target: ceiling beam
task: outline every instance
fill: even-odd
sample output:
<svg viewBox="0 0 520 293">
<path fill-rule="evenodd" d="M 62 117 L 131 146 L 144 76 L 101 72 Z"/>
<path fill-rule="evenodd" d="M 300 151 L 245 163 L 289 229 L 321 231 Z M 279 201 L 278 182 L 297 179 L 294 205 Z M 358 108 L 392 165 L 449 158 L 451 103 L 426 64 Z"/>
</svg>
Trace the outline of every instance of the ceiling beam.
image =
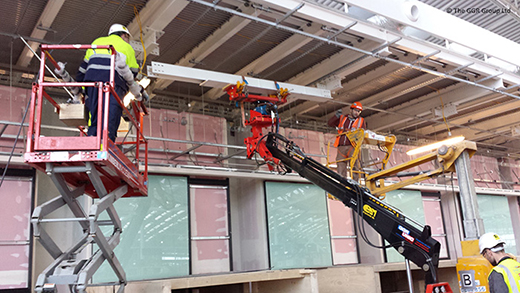
<svg viewBox="0 0 520 293">
<path fill-rule="evenodd" d="M 406 0 L 343 0 L 350 5 L 356 6 L 395 21 L 403 25 L 412 27 L 450 41 L 455 42 L 463 46 L 516 65 L 520 67 L 520 56 L 516 53 L 520 51 L 520 44 L 519 44 L 483 28 L 450 14 L 418 1 L 411 2 Z"/>
<path fill-rule="evenodd" d="M 441 106 L 441 97 L 444 105 L 451 103 L 456 105 L 476 99 L 488 94 L 490 92 L 481 88 L 474 87 L 464 84 L 459 84 L 440 91 L 429 94 L 392 108 L 388 109 L 392 113 L 378 113 L 365 118 L 372 131 L 386 131 L 394 129 L 398 125 L 406 124 L 410 121 L 414 120 L 416 116 L 423 116 L 431 113 L 432 108 Z M 495 88 L 503 88 L 503 83 L 501 79 L 490 79 L 482 82 L 483 85 Z"/>
<path fill-rule="evenodd" d="M 342 85 L 343 89 L 337 91 L 337 95 L 334 100 L 345 100 L 350 97 L 351 97 L 353 93 L 362 89 L 368 86 L 381 79 L 385 78 L 389 75 L 393 74 L 398 76 L 402 70 L 410 70 L 400 64 L 394 63 L 387 63 L 375 69 L 362 75 L 350 80 Z M 416 58 L 414 54 L 408 54 L 407 56 L 403 56 L 399 59 L 404 62 L 410 62 Z M 353 97 L 349 100 L 354 101 Z M 374 59 L 375 62 L 378 59 Z"/>
<path fill-rule="evenodd" d="M 460 126 L 470 124 L 477 121 L 491 117 L 500 113 L 508 112 L 512 110 L 520 109 L 520 101 L 516 100 L 508 102 L 475 111 L 462 116 L 451 119 L 447 118 L 449 125 L 456 126 Z M 421 135 L 426 135 L 440 131 L 439 130 L 437 125 L 431 125 L 429 126 L 423 127 L 416 130 L 417 133 Z M 490 102 L 488 96 L 483 98 L 486 102 Z M 438 118 L 438 120 L 442 120 L 442 118 Z"/>
<path fill-rule="evenodd" d="M 336 95 L 333 97 L 334 101 L 342 101 L 350 97 L 350 94 L 363 87 L 377 80 L 395 72 L 403 68 L 402 65 L 395 63 L 388 63 L 370 72 L 348 82 L 343 84 L 343 89 L 336 91 Z M 351 63 L 360 57 L 360 54 L 354 54 L 346 49 L 312 68 L 321 68 L 320 70 L 312 71 L 307 70 L 289 81 L 296 83 L 291 80 L 298 78 L 302 79 L 310 77 L 315 78 L 322 71 L 330 69 L 331 64 L 337 66 L 342 67 L 346 64 Z M 310 108 L 315 108 L 316 104 L 310 101 L 306 101 L 294 107 L 290 107 L 290 111 L 285 111 L 280 114 L 280 118 L 287 119 L 293 115 L 297 115 L 308 112 Z M 405 62 L 411 61 L 414 58 L 411 53 L 407 57 L 403 56 Z M 370 58 L 366 61 L 374 62 L 379 59 Z M 348 74 L 349 67 L 345 67 L 343 72 Z M 283 109 L 288 107 L 286 104 L 281 107 Z M 374 47 L 373 42 L 368 42 L 372 44 L 372 50 Z M 352 64 L 356 65 L 357 63 Z"/>
<path fill-rule="evenodd" d="M 252 21 L 238 16 L 232 16 L 228 21 L 215 31 L 195 48 L 176 63 L 174 64 L 189 67 L 193 67 L 196 65 L 189 60 L 196 60 L 201 61 L 206 57 L 217 49 L 221 45 L 226 42 Z M 160 80 L 154 84 L 154 89 L 166 89 L 174 81 L 170 80 Z M 246 6 L 242 5 L 240 8 L 245 14 L 253 14 L 256 10 L 250 6 Z"/>
<path fill-rule="evenodd" d="M 172 0 L 168 1 L 158 0 L 149 0 L 139 13 L 139 18 L 141 21 L 141 28 L 143 31 L 143 41 L 147 54 L 148 55 L 158 48 L 157 40 L 162 35 L 163 31 L 190 2 L 183 0 Z M 140 29 L 138 20 L 136 16 L 128 26 L 128 28 L 134 39 L 139 39 L 140 33 Z M 142 46 L 139 41 L 136 47 L 140 48 Z M 144 56 L 139 57 L 143 58 Z"/>
<path fill-rule="evenodd" d="M 402 35 L 402 33 L 386 30 L 374 24 L 357 20 L 353 16 L 337 11 L 331 10 L 313 3 L 305 2 L 306 4 L 294 14 L 297 17 L 302 17 L 334 28 L 339 29 L 348 25 L 354 21 L 358 21 L 356 25 L 349 28 L 349 31 L 378 42 L 383 43 L 389 40 L 396 40 L 393 46 L 409 52 L 422 56 L 438 51 L 436 55 L 431 58 L 457 67 L 470 64 L 467 69 L 485 76 L 494 76 L 497 72 L 497 67 L 481 60 L 460 54 L 447 48 L 441 47 L 435 44 Z M 257 0 L 257 2 L 274 9 L 279 9 L 283 11 L 289 11 L 300 5 L 301 0 Z M 516 84 L 520 83 L 520 76 L 505 70 L 501 76 L 507 83 Z M 479 37 L 478 42 L 488 42 L 488 39 L 484 40 Z M 520 45 L 516 44 L 515 47 Z"/>
<path fill-rule="evenodd" d="M 235 75 L 243 75 L 241 76 L 252 75 L 261 72 L 270 67 L 311 41 L 311 39 L 301 35 L 293 35 L 266 53 L 236 72 Z M 207 92 L 205 96 L 211 99 L 219 98 L 223 93 L 222 89 L 214 88 Z M 317 24 L 313 24 L 309 27 L 303 27 L 303 31 L 314 34 L 319 33 L 321 26 Z"/>
<path fill-rule="evenodd" d="M 487 119 L 484 121 L 470 125 L 471 129 L 466 128 L 464 129 L 454 129 L 451 131 L 453 136 L 463 135 L 466 139 L 471 140 L 477 141 L 490 138 L 498 134 L 502 134 L 507 133 L 507 136 L 511 136 L 511 127 L 520 123 L 520 116 L 516 113 L 512 113 L 510 114 L 501 116 L 491 119 Z"/>
<path fill-rule="evenodd" d="M 55 0 L 53 1 L 48 1 L 30 36 L 31 38 L 36 39 L 44 39 L 47 33 L 64 3 L 66 0 Z M 25 47 L 24 48 L 17 61 L 16 65 L 24 67 L 28 66 L 33 57 L 33 54 L 29 48 Z M 33 51 L 36 51 L 40 43 L 32 41 L 29 41 L 29 44 Z"/>
<path fill-rule="evenodd" d="M 375 107 L 403 95 L 436 82 L 443 79 L 440 77 L 434 77 L 428 74 L 423 74 L 423 75 L 410 79 L 398 85 L 373 95 L 362 100 L 362 105 L 369 107 Z"/>
</svg>

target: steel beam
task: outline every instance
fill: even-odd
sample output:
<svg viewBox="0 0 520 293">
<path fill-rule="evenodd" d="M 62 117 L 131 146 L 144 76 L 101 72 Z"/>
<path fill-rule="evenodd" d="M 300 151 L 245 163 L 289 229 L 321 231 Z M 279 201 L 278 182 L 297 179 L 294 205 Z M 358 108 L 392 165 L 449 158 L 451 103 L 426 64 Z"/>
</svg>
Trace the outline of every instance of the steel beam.
<svg viewBox="0 0 520 293">
<path fill-rule="evenodd" d="M 153 62 L 149 68 L 148 73 L 150 77 L 184 81 L 185 82 L 197 83 L 202 86 L 218 87 L 222 87 L 244 81 L 242 76 L 223 73 L 168 64 L 157 62 Z M 292 84 L 280 82 L 278 84 L 280 88 L 286 88 L 290 91 L 289 99 L 295 99 L 312 100 L 320 102 L 331 100 L 332 98 L 329 90 L 319 89 L 312 87 L 308 87 Z M 274 81 L 255 78 L 247 77 L 248 89 L 251 92 L 263 94 L 269 94 L 276 93 L 278 90 Z"/>
<path fill-rule="evenodd" d="M 474 50 L 516 65 L 520 67 L 520 56 L 516 53 L 520 51 L 520 44 L 512 41 L 455 16 L 418 1 L 394 0 L 373 0 L 369 1 L 359 0 L 343 0 L 350 5 L 356 6 L 400 23 L 429 33 L 432 35 L 440 37 Z"/>
<path fill-rule="evenodd" d="M 143 39 L 147 54 L 151 54 L 154 50 L 158 51 L 157 39 L 162 35 L 162 32 L 189 3 L 189 2 L 182 0 L 172 0 L 168 1 L 156 0 L 149 0 L 139 14 L 143 31 Z M 136 16 L 128 26 L 128 28 L 134 39 L 139 39 L 140 33 L 139 23 Z M 132 42 L 137 47 L 143 47 L 139 42 Z"/>
<path fill-rule="evenodd" d="M 476 113 L 472 113 L 457 117 L 449 119 L 450 125 L 463 125 L 484 119 L 488 118 L 494 115 L 517 109 L 520 109 L 520 101 L 515 100 L 508 102 L 504 103 L 494 106 L 486 108 L 482 108 Z M 434 126 L 429 126 L 416 129 L 417 133 L 421 135 L 426 135 L 437 132 L 439 125 Z M 520 122 L 517 117 L 514 121 Z M 475 125 L 471 125 L 472 127 Z"/>
<path fill-rule="evenodd" d="M 407 104 L 389 109 L 388 110 L 393 112 L 391 114 L 383 113 L 379 113 L 366 118 L 367 122 L 370 126 L 372 130 L 377 131 L 387 130 L 399 124 L 405 123 L 416 118 L 414 117 L 429 114 L 431 113 L 431 109 L 441 105 L 439 97 L 441 95 L 444 104 L 452 103 L 456 105 L 487 95 L 490 92 L 483 89 L 462 84 L 455 86 L 457 89 L 452 89 L 448 92 L 441 92 L 439 95 L 436 91 L 430 95 L 426 95 L 414 100 L 414 105 Z M 483 82 L 483 85 L 494 88 L 503 88 L 503 84 L 501 80 L 488 80 Z"/>
<path fill-rule="evenodd" d="M 295 51 L 299 49 L 313 40 L 300 35 L 293 35 L 268 52 L 247 65 L 243 68 L 235 73 L 236 75 L 247 76 L 253 76 L 258 73 L 260 73 L 278 62 Z M 204 96 L 213 99 L 220 97 L 223 93 L 221 89 L 214 88 L 204 94 Z M 308 33 L 317 34 L 320 30 L 320 25 L 313 23 L 310 27 L 304 26 L 303 30 Z"/>
<path fill-rule="evenodd" d="M 55 19 L 58 13 L 66 0 L 56 0 L 54 1 L 48 1 L 40 17 L 36 22 L 36 26 L 34 27 L 30 37 L 32 39 L 44 39 L 47 33 Z M 30 41 L 30 47 L 32 50 L 28 48 L 24 48 L 18 59 L 16 65 L 18 66 L 27 67 L 32 59 L 34 54 L 31 52 L 37 50 L 39 43 L 37 42 Z M 48 30 L 45 30 L 46 27 Z"/>
<path fill-rule="evenodd" d="M 183 66 L 190 67 L 195 66 L 195 63 L 189 61 L 201 61 L 213 52 L 220 46 L 234 36 L 238 32 L 251 22 L 251 20 L 242 18 L 237 16 L 233 16 L 225 23 L 202 42 L 195 48 L 182 58 L 175 64 Z M 165 89 L 174 81 L 170 80 L 160 80 L 154 85 L 154 89 Z M 243 5 L 239 7 L 243 12 L 249 15 L 254 13 L 257 11 L 249 6 L 247 7 Z M 182 2 L 188 4 L 188 1 L 182 0 Z M 180 0 L 177 0 L 178 3 Z"/>
<path fill-rule="evenodd" d="M 491 119 L 486 119 L 479 123 L 471 124 L 471 129 L 458 129 L 452 130 L 452 134 L 456 136 L 461 135 L 465 136 L 469 140 L 481 140 L 497 134 L 495 133 L 505 132 L 509 132 L 512 125 L 517 125 L 520 121 L 519 116 L 517 112 L 506 115 L 504 115 Z"/>
<path fill-rule="evenodd" d="M 477 72 L 486 76 L 495 74 L 497 67 L 477 59 L 462 55 L 449 49 L 440 47 L 438 45 L 404 36 L 399 33 L 381 29 L 379 26 L 369 23 L 360 22 L 349 30 L 358 34 L 381 43 L 401 37 L 403 38 L 394 44 L 395 47 L 420 55 L 424 55 L 437 50 L 441 50 L 434 58 L 457 66 L 474 62 L 468 69 Z M 295 14 L 296 17 L 301 17 L 339 29 L 356 20 L 355 18 L 345 13 L 335 11 L 310 3 L 306 2 L 306 5 Z M 256 0 L 261 4 L 284 11 L 291 10 L 302 2 L 302 0 L 287 0 L 283 1 L 273 0 Z M 520 80 L 519 76 L 511 72 L 507 72 L 502 76 L 507 82 L 515 84 Z M 487 39 L 478 38 L 478 42 L 488 42 Z M 425 71 L 435 75 L 440 75 L 428 71 L 417 67 L 416 69 Z M 387 60 L 391 62 L 400 62 L 396 60 Z M 358 51 L 355 47 L 350 50 Z M 515 47 L 520 45 L 516 44 Z"/>
</svg>

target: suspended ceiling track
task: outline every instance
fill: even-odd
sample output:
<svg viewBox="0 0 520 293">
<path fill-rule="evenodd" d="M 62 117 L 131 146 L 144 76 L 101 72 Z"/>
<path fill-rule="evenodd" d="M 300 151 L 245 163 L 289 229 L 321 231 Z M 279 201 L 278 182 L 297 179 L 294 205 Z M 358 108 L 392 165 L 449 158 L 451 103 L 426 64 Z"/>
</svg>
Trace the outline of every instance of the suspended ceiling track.
<svg viewBox="0 0 520 293">
<path fill-rule="evenodd" d="M 485 86 L 476 82 L 466 80 L 444 73 L 442 73 L 413 64 L 380 55 L 380 54 L 364 50 L 341 43 L 324 37 L 318 36 L 308 33 L 270 21 L 254 16 L 249 15 L 227 8 L 219 6 L 199 0 L 188 0 L 193 2 L 235 15 L 258 22 L 291 32 L 291 33 L 303 35 L 317 40 L 338 46 L 343 48 L 361 53 L 372 57 L 399 64 L 403 66 L 415 69 L 432 75 L 437 76 L 484 89 L 493 92 L 499 93 L 516 99 L 520 99 L 520 96 L 515 95 L 498 89 Z M 406 38 L 401 36 L 396 38 L 400 40 L 393 40 L 384 45 L 386 46 Z M 463 66 L 470 66 L 476 62 L 477 60 L 471 64 Z M 498 75 L 503 75 L 503 72 Z"/>
</svg>

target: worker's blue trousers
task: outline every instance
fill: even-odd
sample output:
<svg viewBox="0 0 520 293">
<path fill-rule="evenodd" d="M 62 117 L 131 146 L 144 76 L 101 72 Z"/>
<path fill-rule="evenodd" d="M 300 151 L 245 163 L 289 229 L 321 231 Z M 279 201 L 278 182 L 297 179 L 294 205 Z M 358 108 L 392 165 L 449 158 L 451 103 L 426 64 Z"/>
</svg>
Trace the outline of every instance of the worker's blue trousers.
<svg viewBox="0 0 520 293">
<path fill-rule="evenodd" d="M 87 87 L 86 90 L 87 97 L 85 103 L 90 115 L 88 132 L 86 133 L 90 136 L 97 136 L 97 126 L 98 116 L 97 118 L 98 110 L 98 89 L 95 87 Z M 111 94 L 109 105 L 108 128 L 108 136 L 114 143 L 117 136 L 117 131 L 119 127 L 122 114 L 122 109 L 115 97 Z M 126 90 L 116 85 L 115 88 L 116 93 L 119 95 L 120 99 L 123 99 L 125 94 L 126 94 Z M 103 92 L 102 100 L 104 102 L 104 94 Z M 103 104 L 103 110 L 104 108 L 104 103 Z"/>
</svg>

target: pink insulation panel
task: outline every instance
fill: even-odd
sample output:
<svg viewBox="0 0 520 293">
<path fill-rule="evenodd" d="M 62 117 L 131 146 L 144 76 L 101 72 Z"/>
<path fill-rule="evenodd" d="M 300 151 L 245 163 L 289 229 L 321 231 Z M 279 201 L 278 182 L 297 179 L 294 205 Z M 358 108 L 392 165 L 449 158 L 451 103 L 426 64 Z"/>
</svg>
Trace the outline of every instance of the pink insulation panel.
<svg viewBox="0 0 520 293">
<path fill-rule="evenodd" d="M 20 123 L 23 117 L 24 112 L 31 97 L 31 89 L 12 88 L 5 86 L 0 86 L 0 102 L 2 106 L 0 109 L 0 120 L 10 122 Z M 0 152 L 11 152 L 15 140 L 12 138 L 1 137 L 0 140 Z M 20 134 L 20 137 L 15 150 L 15 154 L 20 154 L 24 152 L 24 137 L 26 134 L 27 129 L 23 128 Z M 15 125 L 8 125 L 3 134 L 4 135 L 12 135 L 16 136 L 19 130 L 19 126 Z M 28 112 L 25 121 L 28 121 L 28 117 L 29 113 Z M 0 128 L 4 128 L 4 124 L 0 124 Z"/>
<path fill-rule="evenodd" d="M 186 130 L 186 139 L 198 142 L 204 142 L 216 144 L 227 144 L 227 131 L 226 120 L 223 118 L 197 114 L 190 114 L 188 117 L 188 122 Z M 215 156 L 205 155 L 203 154 L 210 154 L 225 155 L 229 152 L 227 148 L 218 146 L 214 146 L 202 145 L 194 151 L 202 154 L 196 157 L 194 164 L 200 163 L 209 166 L 219 166 L 219 164 L 213 163 L 217 158 Z"/>
<path fill-rule="evenodd" d="M 0 230 L 0 241 L 12 241 L 29 240 L 29 232 L 31 212 L 31 204 L 32 184 L 30 181 L 14 180 L 8 180 L 10 179 L 4 181 L 0 190 L 0 195 L 2 198 L 2 205 L 0 205 L 0 217 L 1 221 Z"/>
<path fill-rule="evenodd" d="M 144 118 L 143 125 L 144 135 L 156 138 L 222 144 L 227 144 L 227 133 L 226 122 L 224 118 L 189 113 L 185 112 L 179 113 L 177 111 L 161 109 L 150 109 L 150 115 Z M 179 153 L 196 146 L 196 145 L 183 142 L 175 142 L 156 140 L 151 139 L 149 142 L 149 158 L 151 162 L 159 163 L 178 164 L 191 164 L 208 166 L 209 165 L 219 165 L 214 163 L 217 154 L 225 155 L 228 151 L 227 148 L 216 146 L 208 146 L 204 145 L 194 148 L 192 151 L 200 154 L 197 156 L 184 154 L 179 156 Z"/>
<path fill-rule="evenodd" d="M 5 289 L 28 288 L 29 266 L 29 245 L 19 245 L 17 246 L 0 246 L 0 290 Z"/>
<path fill-rule="evenodd" d="M 336 236 L 355 235 L 354 230 L 354 226 L 352 216 L 352 210 L 344 205 L 341 201 L 337 200 L 332 200 L 328 199 L 329 209 L 329 214 L 330 224 L 331 236 Z"/>
<path fill-rule="evenodd" d="M 228 230 L 228 226 L 227 213 L 228 209 L 227 204 L 227 190 L 225 189 L 210 188 L 206 187 L 202 188 L 192 188 L 190 190 L 190 202 L 193 222 L 191 229 L 192 236 L 227 236 Z"/>
<path fill-rule="evenodd" d="M 475 181 L 475 187 L 494 188 L 501 188 L 501 184 L 497 181 L 500 181 L 499 174 L 498 162 L 496 158 L 474 155 L 470 160 L 472 170 L 472 174 Z"/>
</svg>

